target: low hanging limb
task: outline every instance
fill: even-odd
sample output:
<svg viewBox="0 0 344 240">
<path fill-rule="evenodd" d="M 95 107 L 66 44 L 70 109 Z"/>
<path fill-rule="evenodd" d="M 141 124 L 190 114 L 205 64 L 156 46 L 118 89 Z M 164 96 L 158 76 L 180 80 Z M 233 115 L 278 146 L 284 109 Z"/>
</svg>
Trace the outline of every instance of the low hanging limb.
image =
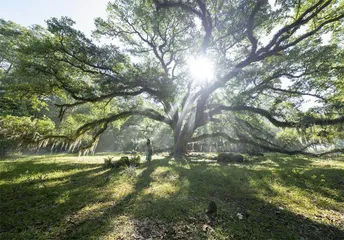
<svg viewBox="0 0 344 240">
<path fill-rule="evenodd" d="M 213 116 L 222 113 L 222 111 L 232 111 L 236 112 L 245 111 L 258 114 L 264 117 L 269 120 L 272 124 L 278 127 L 296 127 L 301 126 L 306 128 L 315 125 L 326 126 L 340 124 L 344 123 L 344 116 L 336 117 L 338 118 L 327 119 L 317 118 L 310 116 L 305 116 L 304 118 L 297 122 L 285 121 L 281 121 L 275 118 L 269 111 L 259 108 L 241 105 L 242 106 L 229 106 L 219 105 L 209 112 L 209 116 Z"/>
<path fill-rule="evenodd" d="M 228 134 L 219 132 L 217 133 L 200 135 L 191 139 L 191 142 L 196 142 L 203 139 L 217 137 L 221 137 L 232 143 L 239 144 L 248 144 L 254 146 L 256 146 L 264 150 L 271 152 L 281 153 L 291 155 L 297 155 L 297 154 L 310 156 L 314 157 L 318 157 L 334 153 L 344 153 L 344 148 L 338 148 L 328 151 L 316 154 L 316 153 L 305 152 L 305 150 L 309 147 L 314 145 L 315 143 L 308 144 L 308 145 L 298 150 L 288 150 L 280 148 L 268 146 L 258 143 L 242 135 L 243 136 L 238 136 L 238 138 L 237 139 L 229 136 Z"/>
<path fill-rule="evenodd" d="M 84 146 L 79 149 L 80 151 L 84 151 L 89 149 L 93 147 L 95 142 L 97 141 L 99 137 L 107 128 L 109 123 L 131 116 L 141 116 L 149 118 L 172 126 L 172 120 L 163 116 L 155 110 L 151 109 L 144 109 L 142 110 L 136 110 L 128 111 L 112 115 L 108 117 L 90 122 L 85 124 L 77 129 L 73 136 L 57 135 L 49 135 L 41 137 L 38 141 L 38 143 L 51 139 L 61 139 L 61 141 L 67 142 L 70 144 L 76 141 L 82 135 L 96 128 L 100 127 L 93 136 L 91 141 L 88 145 Z"/>
<path fill-rule="evenodd" d="M 76 138 L 80 136 L 86 132 L 102 124 L 107 124 L 127 117 L 136 115 L 139 116 L 147 117 L 154 120 L 167 124 L 172 127 L 172 120 L 165 117 L 156 111 L 152 109 L 144 109 L 142 110 L 136 110 L 128 111 L 112 115 L 108 117 L 90 122 L 86 124 L 85 124 L 78 129 L 75 134 Z"/>
<path fill-rule="evenodd" d="M 108 125 L 108 123 L 105 123 L 96 133 L 92 138 L 92 140 L 85 146 L 80 147 L 79 152 L 79 153 L 83 154 L 87 151 L 94 147 L 95 147 L 95 145 L 99 139 L 99 136 L 107 129 Z"/>
</svg>

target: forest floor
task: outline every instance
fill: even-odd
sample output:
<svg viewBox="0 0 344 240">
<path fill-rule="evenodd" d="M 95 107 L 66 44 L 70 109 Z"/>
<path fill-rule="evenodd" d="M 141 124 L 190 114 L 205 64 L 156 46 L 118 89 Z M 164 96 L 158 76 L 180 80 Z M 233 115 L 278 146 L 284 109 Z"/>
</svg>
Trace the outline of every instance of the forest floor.
<svg viewBox="0 0 344 240">
<path fill-rule="evenodd" d="M 108 156 L 113 156 L 118 159 L 120 154 L 109 154 L 84 157 L 68 155 L 14 156 L 0 160 L 0 239 L 344 239 L 344 156 L 319 159 L 296 156 L 270 154 L 263 157 L 255 157 L 242 164 L 219 165 L 215 162 L 205 162 L 199 161 L 181 165 L 162 155 L 154 155 L 150 168 L 143 160 L 141 166 L 118 169 L 110 169 L 103 166 L 103 159 Z M 210 224 L 205 213 L 210 201 L 215 201 L 218 211 L 214 224 Z"/>
</svg>

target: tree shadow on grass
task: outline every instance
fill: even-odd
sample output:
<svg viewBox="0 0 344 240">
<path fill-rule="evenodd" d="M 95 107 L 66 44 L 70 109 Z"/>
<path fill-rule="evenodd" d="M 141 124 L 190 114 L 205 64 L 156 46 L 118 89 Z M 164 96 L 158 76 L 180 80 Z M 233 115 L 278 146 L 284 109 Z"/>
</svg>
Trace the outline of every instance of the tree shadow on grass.
<svg viewBox="0 0 344 240">
<path fill-rule="evenodd" d="M 344 169 L 330 168 L 331 164 L 319 165 L 319 159 L 316 159 L 305 156 L 274 155 L 262 157 L 256 158 L 249 162 L 249 164 L 266 167 L 273 169 L 278 175 L 279 181 L 282 181 L 284 186 L 289 187 L 298 187 L 299 189 L 307 191 L 311 193 L 317 192 L 324 197 L 331 198 L 338 202 L 344 202 Z M 338 161 L 343 160 L 340 158 L 335 159 Z"/>
<path fill-rule="evenodd" d="M 110 233 L 114 231 L 114 227 L 111 223 L 111 219 L 115 216 L 124 215 L 130 213 L 132 207 L 135 203 L 136 198 L 140 195 L 140 193 L 143 189 L 150 188 L 152 180 L 151 175 L 154 171 L 158 165 L 156 161 L 152 161 L 151 166 L 147 166 L 146 162 L 140 166 L 139 169 L 143 169 L 143 171 L 140 175 L 134 186 L 134 191 L 124 196 L 119 200 L 114 202 L 114 204 L 103 207 L 101 211 L 101 214 L 96 217 L 91 218 L 87 218 L 73 225 L 66 233 L 64 239 L 73 239 L 77 238 L 81 235 L 86 238 L 97 237 L 101 237 L 105 233 Z M 160 161 L 160 164 L 165 165 L 169 162 L 165 159 Z M 153 203 L 152 199 L 146 201 Z M 87 226 L 87 231 L 84 230 Z"/>
<path fill-rule="evenodd" d="M 274 190 L 270 188 L 269 181 L 263 181 L 257 185 L 252 183 L 252 179 L 262 179 L 270 174 L 265 170 L 250 170 L 233 165 L 225 167 L 213 166 L 206 164 L 191 164 L 188 168 L 175 165 L 167 165 L 165 161 L 159 166 L 155 165 L 145 169 L 135 185 L 134 191 L 112 206 L 103 209 L 102 214 L 95 218 L 87 219 L 75 226 L 69 237 L 74 238 L 80 235 L 85 226 L 91 226 L 88 231 L 83 233 L 86 238 L 97 237 L 101 238 L 120 231 L 124 232 L 123 238 L 135 239 L 135 236 L 147 238 L 152 237 L 170 239 L 197 239 L 211 236 L 216 237 L 219 233 L 222 237 L 229 236 L 233 239 L 298 239 L 302 237 L 306 239 L 339 239 L 344 233 L 343 229 L 339 229 L 333 226 L 319 223 L 291 211 L 282 206 L 278 206 L 260 199 L 259 195 L 264 191 L 268 194 L 275 194 Z M 171 171 L 178 174 L 177 191 L 162 197 L 156 192 L 149 190 L 153 187 L 149 184 L 154 182 L 155 170 L 160 166 L 168 166 Z M 217 202 L 219 209 L 217 222 L 213 228 L 214 232 L 203 229 L 207 221 L 204 213 L 210 200 Z M 120 224 L 128 225 L 129 229 L 125 230 L 121 229 Z M 117 220 L 121 216 L 126 216 L 125 221 Z M 243 214 L 243 219 L 238 219 L 238 213 Z"/>
<path fill-rule="evenodd" d="M 260 197 L 262 194 L 272 196 L 276 194 L 270 186 L 270 182 L 272 178 L 271 172 L 264 170 L 249 170 L 237 165 L 219 168 L 215 167 L 207 168 L 203 165 L 193 166 L 190 170 L 183 168 L 178 169 L 187 176 L 190 182 L 189 189 L 199 189 L 198 196 L 208 196 L 208 201 L 213 200 L 219 204 L 219 216 L 218 223 L 215 227 L 233 237 L 233 239 L 297 239 L 301 237 L 308 239 L 340 239 L 344 234 L 344 229 L 340 229 L 336 227 L 317 222 L 295 213 L 283 206 L 279 206 L 265 201 Z M 243 219 L 239 221 L 238 213 L 243 215 Z M 202 178 L 197 172 L 202 172 Z M 197 196 L 197 193 L 189 192 L 192 194 Z M 203 187 L 205 183 L 207 186 Z"/>
<path fill-rule="evenodd" d="M 160 239 L 204 239 L 211 237 L 218 239 L 227 237 L 231 239 L 298 239 L 302 237 L 306 239 L 340 239 L 344 234 L 343 229 L 317 222 L 297 214 L 283 206 L 279 206 L 263 199 L 261 195 L 274 196 L 278 195 L 270 185 L 274 178 L 272 172 L 265 169 L 251 169 L 249 165 L 242 166 L 235 164 L 225 166 L 203 163 L 184 165 L 172 164 L 166 159 L 154 160 L 152 166 L 141 165 L 138 169 L 142 171 L 139 176 L 131 180 L 127 177 L 127 183 L 123 179 L 123 171 L 117 170 L 107 170 L 93 165 L 88 169 L 68 175 L 68 179 L 60 178 L 61 184 L 48 187 L 37 188 L 38 180 L 29 187 L 26 182 L 18 186 L 21 190 L 20 194 L 9 192 L 10 185 L 6 186 L 6 192 L 11 197 L 5 199 L 6 204 L 3 208 L 5 214 L 10 214 L 5 218 L 6 224 L 1 223 L 3 237 L 30 238 L 79 239 L 102 238 L 115 238 L 120 231 L 123 239 L 134 239 L 138 237 Z M 203 227 L 208 223 L 205 214 L 208 203 L 212 200 L 218 204 L 218 216 L 212 231 Z M 125 192 L 119 197 L 114 197 L 111 188 L 120 188 L 122 184 L 128 184 L 132 186 L 132 191 Z M 58 171 L 60 166 L 52 165 L 52 171 Z M 11 206 L 11 200 L 20 206 Z M 61 165 L 62 169 L 68 171 L 68 167 Z M 242 220 L 238 218 L 238 213 L 242 214 Z M 24 197 L 23 201 L 17 202 L 20 197 Z M 73 165 L 69 167 L 74 170 Z M 18 222 L 20 218 L 24 219 Z"/>
<path fill-rule="evenodd" d="M 100 166 L 100 164 L 86 163 L 76 163 L 72 164 L 64 163 L 56 163 L 46 162 L 48 163 L 36 162 L 37 161 L 45 158 L 34 158 L 27 162 L 22 162 L 24 161 L 6 163 L 6 165 L 10 167 L 10 170 L 5 170 L 0 173 L 1 179 L 8 181 L 14 180 L 14 179 L 26 174 L 28 175 L 39 174 L 43 175 L 49 173 L 56 171 L 84 170 Z"/>
<path fill-rule="evenodd" d="M 297 187 L 300 189 L 310 192 L 310 193 L 317 192 L 323 196 L 329 198 L 333 199 L 338 202 L 344 202 L 344 169 L 335 168 L 331 168 L 328 164 L 322 165 L 317 164 L 320 160 L 315 161 L 308 157 L 300 156 L 295 156 L 293 157 L 281 155 L 283 156 L 271 157 L 273 163 L 277 165 L 276 169 L 280 180 L 283 181 L 283 185 L 290 187 Z"/>
<path fill-rule="evenodd" d="M 58 238 L 61 227 L 68 224 L 66 220 L 71 213 L 79 211 L 85 206 L 94 204 L 110 197 L 108 193 L 101 193 L 101 191 L 94 191 L 108 184 L 108 177 L 117 171 L 104 169 L 100 164 L 77 164 L 39 163 L 31 159 L 26 162 L 22 161 L 13 163 L 13 168 L 5 176 L 0 186 L 1 190 L 0 203 L 1 214 L 0 221 L 0 239 L 7 239 L 17 238 L 24 239 L 51 238 Z M 55 172 L 62 172 L 64 176 L 58 177 L 53 177 Z"/>
</svg>

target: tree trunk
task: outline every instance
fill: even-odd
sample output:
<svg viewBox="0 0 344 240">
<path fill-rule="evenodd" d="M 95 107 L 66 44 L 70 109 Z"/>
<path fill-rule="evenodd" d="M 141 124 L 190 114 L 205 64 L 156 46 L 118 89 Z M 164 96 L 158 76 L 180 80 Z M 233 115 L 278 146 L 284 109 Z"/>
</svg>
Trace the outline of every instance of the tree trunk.
<svg viewBox="0 0 344 240">
<path fill-rule="evenodd" d="M 188 141 L 184 138 L 186 137 L 181 136 L 180 139 L 176 139 L 174 140 L 173 155 L 176 156 L 183 157 L 187 153 L 187 149 Z"/>
<path fill-rule="evenodd" d="M 173 155 L 174 156 L 178 158 L 182 158 L 187 154 L 188 150 L 187 151 L 188 145 L 188 144 L 190 141 L 192 134 L 193 133 L 183 133 L 183 131 L 180 135 L 180 131 L 174 131 L 174 138 Z"/>
</svg>

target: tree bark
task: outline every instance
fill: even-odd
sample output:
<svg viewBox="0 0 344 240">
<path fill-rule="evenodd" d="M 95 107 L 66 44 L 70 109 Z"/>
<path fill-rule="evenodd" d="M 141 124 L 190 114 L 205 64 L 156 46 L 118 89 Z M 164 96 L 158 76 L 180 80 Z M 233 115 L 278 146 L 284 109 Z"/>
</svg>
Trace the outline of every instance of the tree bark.
<svg viewBox="0 0 344 240">
<path fill-rule="evenodd" d="M 191 140 L 193 133 L 188 131 L 182 131 L 178 129 L 175 129 L 174 132 L 174 143 L 172 155 L 177 158 L 182 158 L 187 154 L 188 150 L 188 144 Z"/>
</svg>

